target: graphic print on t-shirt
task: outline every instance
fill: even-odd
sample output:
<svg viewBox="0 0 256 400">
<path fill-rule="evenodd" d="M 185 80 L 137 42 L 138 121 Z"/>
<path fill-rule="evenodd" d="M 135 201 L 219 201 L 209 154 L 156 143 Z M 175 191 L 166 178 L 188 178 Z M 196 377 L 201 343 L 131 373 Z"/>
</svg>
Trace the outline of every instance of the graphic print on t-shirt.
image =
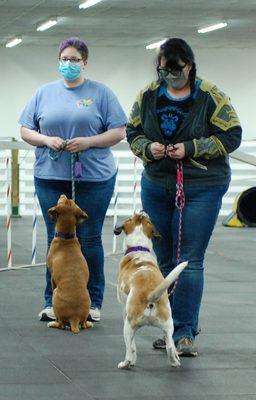
<svg viewBox="0 0 256 400">
<path fill-rule="evenodd" d="M 166 86 L 160 86 L 157 101 L 157 112 L 159 125 L 162 133 L 165 137 L 169 138 L 173 138 L 175 134 L 188 114 L 191 104 L 191 97 L 190 95 L 181 99 L 175 99 L 170 96 L 166 89 Z"/>
<path fill-rule="evenodd" d="M 185 118 L 188 112 L 184 112 L 181 107 L 175 106 L 170 106 L 172 105 L 162 108 L 158 109 L 157 112 L 159 117 L 160 127 L 163 134 L 168 137 L 173 136 L 173 133 L 176 132 L 181 123 Z"/>
<path fill-rule="evenodd" d="M 88 108 L 93 102 L 93 100 L 91 99 L 80 99 L 82 100 L 78 100 L 76 103 L 78 108 Z"/>
</svg>

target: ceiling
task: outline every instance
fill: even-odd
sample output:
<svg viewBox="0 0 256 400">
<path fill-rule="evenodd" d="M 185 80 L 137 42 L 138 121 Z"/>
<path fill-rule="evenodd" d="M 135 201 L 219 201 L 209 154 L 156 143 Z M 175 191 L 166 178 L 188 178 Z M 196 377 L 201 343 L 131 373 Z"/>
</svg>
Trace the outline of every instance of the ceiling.
<svg viewBox="0 0 256 400">
<path fill-rule="evenodd" d="M 81 11 L 77 6 L 85 0 L 0 0 L 0 46 L 4 46 L 6 42 L 16 37 L 22 37 L 23 41 L 21 45 L 33 45 L 37 46 L 56 45 L 65 38 L 73 36 L 78 36 L 85 40 L 89 46 L 108 46 L 121 47 L 125 46 L 142 47 L 154 41 L 171 36 L 184 38 L 193 46 L 211 48 L 256 48 L 256 0 L 105 0 L 90 8 Z M 219 22 L 227 22 L 229 26 L 223 29 L 205 34 L 198 34 L 196 29 L 215 24 Z M 36 28 L 51 18 L 58 18 L 58 24 L 43 32 L 37 32 Z"/>
</svg>

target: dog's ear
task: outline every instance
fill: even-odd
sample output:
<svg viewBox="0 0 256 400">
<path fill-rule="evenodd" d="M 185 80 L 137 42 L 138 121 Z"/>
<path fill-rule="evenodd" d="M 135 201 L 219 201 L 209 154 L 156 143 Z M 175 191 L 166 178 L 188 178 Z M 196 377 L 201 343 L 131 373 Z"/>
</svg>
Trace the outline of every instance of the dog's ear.
<svg viewBox="0 0 256 400">
<path fill-rule="evenodd" d="M 58 211 L 57 206 L 53 207 L 48 210 L 48 215 L 51 222 L 56 222 L 57 216 L 58 218 Z"/>
<path fill-rule="evenodd" d="M 152 237 L 154 238 L 158 241 L 160 241 L 162 237 L 161 235 L 154 226 L 153 224 L 153 228 Z"/>
<path fill-rule="evenodd" d="M 124 227 L 123 223 L 122 225 L 118 226 L 117 225 L 114 229 L 114 234 L 116 235 L 120 235 Z"/>
<path fill-rule="evenodd" d="M 79 212 L 76 217 L 77 217 L 77 225 L 82 224 L 87 218 L 88 220 L 88 215 L 83 211 L 80 209 L 79 208 Z"/>
</svg>

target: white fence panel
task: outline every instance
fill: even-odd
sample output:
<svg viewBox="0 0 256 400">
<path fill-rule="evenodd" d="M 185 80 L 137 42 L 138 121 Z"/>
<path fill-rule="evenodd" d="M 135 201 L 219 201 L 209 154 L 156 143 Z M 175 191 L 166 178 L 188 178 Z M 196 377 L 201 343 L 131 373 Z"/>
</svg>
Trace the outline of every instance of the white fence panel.
<svg viewBox="0 0 256 400">
<path fill-rule="evenodd" d="M 142 163 L 138 158 L 136 162 L 136 172 L 135 170 L 134 157 L 126 142 L 122 142 L 113 148 L 113 152 L 116 159 L 119 163 L 118 192 L 118 205 L 116 208 L 117 216 L 124 216 L 129 215 L 133 212 L 136 202 L 136 209 L 141 209 L 140 194 L 140 179 L 143 168 Z M 256 167 L 230 158 L 232 173 L 232 181 L 228 192 L 223 199 L 223 203 L 220 215 L 227 215 L 231 210 L 235 197 L 243 191 L 252 186 L 256 186 Z M 20 179 L 20 206 L 19 211 L 21 216 L 32 216 L 34 207 L 34 193 L 33 174 L 34 150 L 19 150 Z M 5 159 L 12 153 L 8 150 L 0 150 L 0 216 L 6 215 L 7 209 L 5 192 L 6 190 L 6 184 L 5 180 L 6 172 Z M 256 156 L 256 141 L 246 141 L 241 144 L 240 150 L 250 155 Z M 114 212 L 114 195 L 108 210 L 107 216 L 112 216 Z M 136 193 L 133 192 L 136 185 Z"/>
</svg>

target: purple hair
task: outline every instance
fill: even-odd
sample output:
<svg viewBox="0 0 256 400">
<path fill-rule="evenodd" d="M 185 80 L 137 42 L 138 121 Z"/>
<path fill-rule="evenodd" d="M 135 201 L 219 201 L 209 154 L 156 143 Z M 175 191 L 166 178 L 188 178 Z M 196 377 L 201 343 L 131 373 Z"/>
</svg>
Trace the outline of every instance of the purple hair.
<svg viewBox="0 0 256 400">
<path fill-rule="evenodd" d="M 88 56 L 88 49 L 84 41 L 83 41 L 77 37 L 72 37 L 67 39 L 66 39 L 61 42 L 59 48 L 59 56 L 60 58 L 61 54 L 65 48 L 70 47 L 74 47 L 81 55 L 83 59 L 83 60 L 87 60 Z"/>
</svg>

